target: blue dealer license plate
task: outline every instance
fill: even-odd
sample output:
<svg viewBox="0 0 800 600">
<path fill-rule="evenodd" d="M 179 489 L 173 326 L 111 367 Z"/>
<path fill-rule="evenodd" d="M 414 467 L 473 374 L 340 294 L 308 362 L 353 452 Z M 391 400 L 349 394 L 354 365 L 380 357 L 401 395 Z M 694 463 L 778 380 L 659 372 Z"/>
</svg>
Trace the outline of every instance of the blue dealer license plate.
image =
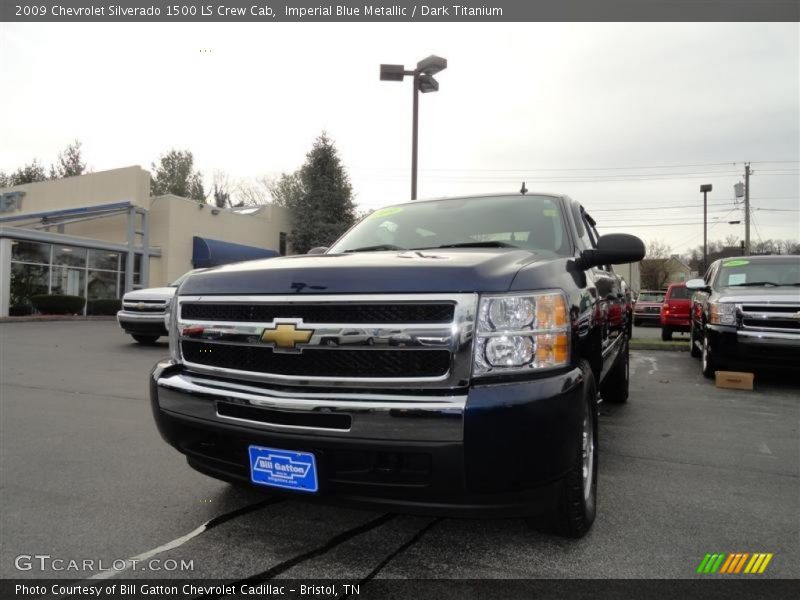
<svg viewBox="0 0 800 600">
<path fill-rule="evenodd" d="M 307 492 L 316 492 L 318 487 L 315 458 L 312 453 L 291 451 L 257 446 L 249 446 L 251 479 L 253 483 L 262 485 Z"/>
</svg>

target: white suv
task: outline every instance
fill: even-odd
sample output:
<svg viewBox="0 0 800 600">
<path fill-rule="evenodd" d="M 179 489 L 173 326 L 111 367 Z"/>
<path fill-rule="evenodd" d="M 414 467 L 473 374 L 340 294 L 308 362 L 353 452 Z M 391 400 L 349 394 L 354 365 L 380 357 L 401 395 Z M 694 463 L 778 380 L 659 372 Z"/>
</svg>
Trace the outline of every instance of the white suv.
<svg viewBox="0 0 800 600">
<path fill-rule="evenodd" d="M 154 344 L 159 337 L 167 335 L 165 320 L 169 304 L 180 284 L 189 276 L 206 269 L 196 269 L 186 273 L 173 282 L 167 287 L 142 289 L 129 292 L 124 295 L 122 301 L 122 308 L 117 314 L 117 319 L 121 328 L 135 340 L 142 344 Z"/>
</svg>

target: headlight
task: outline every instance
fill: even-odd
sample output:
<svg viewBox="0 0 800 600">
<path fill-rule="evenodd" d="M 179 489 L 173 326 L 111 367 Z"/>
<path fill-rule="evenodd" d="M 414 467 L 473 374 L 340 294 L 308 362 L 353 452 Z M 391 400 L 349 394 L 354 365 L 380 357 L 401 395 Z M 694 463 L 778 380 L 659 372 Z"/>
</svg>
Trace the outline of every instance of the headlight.
<svg viewBox="0 0 800 600">
<path fill-rule="evenodd" d="M 736 325 L 736 305 L 731 303 L 709 302 L 709 323 L 723 325 Z"/>
<path fill-rule="evenodd" d="M 547 292 L 482 296 L 479 305 L 474 361 L 474 376 L 504 374 L 559 367 L 569 363 L 569 316 L 566 298 L 562 292 Z"/>
<path fill-rule="evenodd" d="M 176 294 L 170 301 L 167 311 L 167 318 L 165 319 L 168 331 L 169 347 L 170 356 L 173 361 L 180 362 L 181 360 L 179 343 L 178 322 L 178 300 Z"/>
</svg>

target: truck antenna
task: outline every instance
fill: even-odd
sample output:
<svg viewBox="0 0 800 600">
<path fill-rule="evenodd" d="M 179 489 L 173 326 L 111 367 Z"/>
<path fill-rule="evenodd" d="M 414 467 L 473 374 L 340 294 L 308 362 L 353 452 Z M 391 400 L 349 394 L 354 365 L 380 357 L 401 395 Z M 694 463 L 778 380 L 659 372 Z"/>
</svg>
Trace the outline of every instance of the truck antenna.
<svg viewBox="0 0 800 600">
<path fill-rule="evenodd" d="M 526 194 L 528 190 L 525 185 L 525 183 L 523 180 L 522 185 L 520 192 L 523 196 L 524 195 Z"/>
</svg>

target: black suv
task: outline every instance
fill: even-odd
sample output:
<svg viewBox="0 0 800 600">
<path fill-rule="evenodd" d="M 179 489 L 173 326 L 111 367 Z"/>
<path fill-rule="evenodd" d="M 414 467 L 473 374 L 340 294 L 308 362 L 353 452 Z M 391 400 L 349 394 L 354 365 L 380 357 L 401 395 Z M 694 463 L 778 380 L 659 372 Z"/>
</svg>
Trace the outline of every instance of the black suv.
<svg viewBox="0 0 800 600">
<path fill-rule="evenodd" d="M 691 310 L 690 340 L 692 357 L 701 357 L 702 373 L 711 379 L 717 370 L 740 369 L 751 370 L 758 367 L 778 367 L 797 368 L 800 363 L 800 255 L 784 256 L 746 256 L 716 260 L 708 269 L 703 279 L 689 280 L 685 286 L 694 291 Z"/>
<path fill-rule="evenodd" d="M 607 402 L 624 402 L 628 396 L 628 341 L 631 297 L 609 265 L 641 260 L 645 249 L 640 239 L 624 234 L 598 235 L 593 220 L 576 201 L 557 195 L 498 195 L 413 202 L 380 209 L 367 216 L 323 253 L 240 263 L 195 274 L 181 286 L 170 308 L 170 359 L 157 364 L 150 379 L 153 412 L 163 438 L 186 456 L 191 467 L 213 477 L 310 497 L 322 496 L 410 511 L 520 515 L 553 510 L 554 522 L 565 535 L 581 537 L 594 521 L 596 502 L 598 388 Z M 343 330 L 360 332 L 342 344 Z"/>
</svg>

